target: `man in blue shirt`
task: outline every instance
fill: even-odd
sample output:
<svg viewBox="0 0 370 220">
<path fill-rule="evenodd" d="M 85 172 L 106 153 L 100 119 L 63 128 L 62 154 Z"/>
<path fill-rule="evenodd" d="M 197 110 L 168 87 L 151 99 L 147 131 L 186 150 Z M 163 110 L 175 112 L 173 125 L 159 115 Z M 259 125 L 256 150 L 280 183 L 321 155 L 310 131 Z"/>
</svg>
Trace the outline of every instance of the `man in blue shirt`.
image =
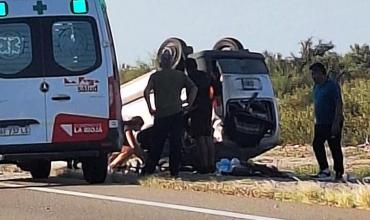
<svg viewBox="0 0 370 220">
<path fill-rule="evenodd" d="M 315 177 L 320 180 L 329 180 L 331 179 L 324 143 L 327 141 L 333 157 L 334 162 L 335 178 L 337 180 L 341 180 L 344 174 L 343 155 L 341 147 L 341 134 L 343 123 L 343 108 L 340 88 L 338 84 L 328 78 L 325 66 L 321 63 L 318 62 L 311 65 L 310 68 L 315 85 L 313 90 L 315 121 L 315 128 L 313 146 L 316 158 L 320 167 L 320 171 Z"/>
</svg>

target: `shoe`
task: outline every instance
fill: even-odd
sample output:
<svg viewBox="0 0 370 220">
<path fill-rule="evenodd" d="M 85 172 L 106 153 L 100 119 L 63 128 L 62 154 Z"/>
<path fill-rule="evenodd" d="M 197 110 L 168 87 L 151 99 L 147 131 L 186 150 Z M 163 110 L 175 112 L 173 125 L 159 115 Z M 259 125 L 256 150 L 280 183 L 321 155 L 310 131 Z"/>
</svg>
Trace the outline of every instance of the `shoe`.
<svg viewBox="0 0 370 220">
<path fill-rule="evenodd" d="M 335 181 L 342 182 L 344 182 L 343 174 L 341 173 L 336 173 L 335 177 Z"/>
<path fill-rule="evenodd" d="M 321 181 L 327 181 L 332 179 L 331 176 L 331 174 L 329 170 L 327 169 L 320 171 L 319 173 L 312 177 L 315 179 Z"/>
<path fill-rule="evenodd" d="M 175 180 L 181 180 L 181 176 L 180 178 L 179 174 L 174 174 L 176 175 L 170 174 L 170 179 Z"/>
<path fill-rule="evenodd" d="M 182 178 L 179 176 L 171 176 L 173 180 L 178 181 L 182 181 Z"/>
<path fill-rule="evenodd" d="M 107 171 L 108 174 L 113 174 L 114 173 L 114 169 L 110 166 L 108 164 Z"/>
</svg>

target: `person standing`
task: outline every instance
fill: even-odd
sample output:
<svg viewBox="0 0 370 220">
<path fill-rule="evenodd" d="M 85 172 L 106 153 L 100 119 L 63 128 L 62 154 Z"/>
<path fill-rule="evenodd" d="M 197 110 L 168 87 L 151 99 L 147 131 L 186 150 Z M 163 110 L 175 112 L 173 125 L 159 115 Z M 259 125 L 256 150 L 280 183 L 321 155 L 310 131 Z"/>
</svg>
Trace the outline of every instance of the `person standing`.
<svg viewBox="0 0 370 220">
<path fill-rule="evenodd" d="M 341 93 L 339 86 L 334 82 L 328 78 L 326 68 L 322 63 L 316 62 L 309 67 L 315 84 L 313 90 L 315 121 L 315 127 L 313 145 L 314 152 L 320 168 L 319 173 L 314 177 L 320 180 L 330 180 L 331 176 L 327 160 L 324 143 L 327 141 L 333 157 L 335 174 L 335 179 L 340 181 L 343 177 L 344 171 L 343 158 L 343 154 L 341 146 L 341 136 L 344 118 L 343 117 L 343 107 Z"/>
<path fill-rule="evenodd" d="M 149 149 L 148 157 L 144 171 L 144 175 L 153 174 L 162 152 L 166 139 L 169 138 L 170 150 L 170 172 L 171 176 L 178 177 L 181 158 L 182 138 L 184 126 L 184 111 L 181 98 L 180 98 L 182 89 L 186 88 L 188 96 L 187 95 L 188 108 L 190 108 L 193 104 L 197 94 L 197 88 L 190 78 L 183 72 L 177 70 L 171 69 L 172 61 L 172 57 L 168 52 L 164 52 L 160 57 L 160 70 L 152 74 L 144 91 L 144 95 L 150 114 L 154 116 L 153 147 Z M 153 109 L 150 97 L 150 93 L 152 90 L 154 94 L 155 109 Z"/>
<path fill-rule="evenodd" d="M 197 96 L 194 103 L 194 109 L 189 113 L 190 119 L 190 130 L 191 136 L 195 139 L 197 147 L 196 154 L 196 163 L 195 161 L 196 169 L 201 173 L 210 173 L 214 172 L 215 168 L 215 147 L 213 142 L 212 127 L 212 102 L 215 95 L 215 89 L 214 81 L 211 76 L 211 75 L 203 71 L 198 70 L 197 64 L 195 60 L 189 57 L 186 61 L 186 68 L 188 75 L 196 85 L 198 87 L 198 91 Z"/>
</svg>

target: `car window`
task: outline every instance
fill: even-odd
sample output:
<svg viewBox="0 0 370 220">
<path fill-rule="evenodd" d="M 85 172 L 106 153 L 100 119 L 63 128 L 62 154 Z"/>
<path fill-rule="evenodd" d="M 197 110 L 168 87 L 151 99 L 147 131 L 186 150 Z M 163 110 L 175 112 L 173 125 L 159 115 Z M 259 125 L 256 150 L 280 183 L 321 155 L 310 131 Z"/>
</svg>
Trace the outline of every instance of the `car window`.
<svg viewBox="0 0 370 220">
<path fill-rule="evenodd" d="M 268 72 L 267 68 L 263 60 L 259 59 L 219 59 L 218 62 L 220 66 L 223 73 L 232 74 L 258 74 L 262 73 L 267 74 Z"/>
<path fill-rule="evenodd" d="M 73 72 L 78 72 L 86 70 L 92 67 L 96 64 L 97 60 L 97 52 L 95 39 L 92 25 L 87 21 L 59 21 L 54 23 L 52 27 L 52 32 L 53 54 L 56 63 L 66 70 Z"/>
<path fill-rule="evenodd" d="M 22 23 L 11 23 L 7 24 L 0 24 L 0 75 L 13 75 L 17 74 L 26 68 L 31 64 L 32 60 L 32 50 L 31 33 L 30 28 L 28 24 Z"/>
</svg>

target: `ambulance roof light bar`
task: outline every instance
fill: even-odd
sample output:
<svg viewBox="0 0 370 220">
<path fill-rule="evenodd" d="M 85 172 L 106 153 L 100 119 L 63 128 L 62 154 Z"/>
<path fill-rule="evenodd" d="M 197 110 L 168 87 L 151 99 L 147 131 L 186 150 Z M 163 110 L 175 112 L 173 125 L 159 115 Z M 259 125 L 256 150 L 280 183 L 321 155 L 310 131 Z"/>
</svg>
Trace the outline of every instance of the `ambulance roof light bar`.
<svg viewBox="0 0 370 220">
<path fill-rule="evenodd" d="M 0 17 L 4 17 L 8 15 L 8 6 L 6 2 L 2 1 L 0 1 Z"/>
<path fill-rule="evenodd" d="M 71 3 L 71 9 L 74 14 L 87 14 L 88 12 L 88 5 L 86 0 L 72 0 Z"/>
</svg>

